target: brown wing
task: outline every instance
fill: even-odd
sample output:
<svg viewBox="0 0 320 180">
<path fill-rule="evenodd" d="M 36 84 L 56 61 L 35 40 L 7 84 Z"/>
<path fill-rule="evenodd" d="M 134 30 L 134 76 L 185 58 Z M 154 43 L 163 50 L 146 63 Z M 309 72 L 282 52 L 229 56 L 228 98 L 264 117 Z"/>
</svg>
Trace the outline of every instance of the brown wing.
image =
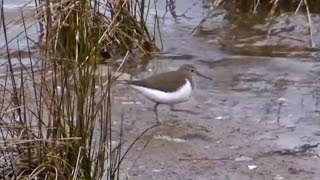
<svg viewBox="0 0 320 180">
<path fill-rule="evenodd" d="M 129 84 L 145 87 L 153 89 L 155 89 L 166 92 L 171 92 L 175 91 L 181 87 L 186 81 L 182 74 L 175 72 L 177 71 L 174 71 L 170 72 L 158 74 L 142 80 L 133 81 L 129 81 Z"/>
</svg>

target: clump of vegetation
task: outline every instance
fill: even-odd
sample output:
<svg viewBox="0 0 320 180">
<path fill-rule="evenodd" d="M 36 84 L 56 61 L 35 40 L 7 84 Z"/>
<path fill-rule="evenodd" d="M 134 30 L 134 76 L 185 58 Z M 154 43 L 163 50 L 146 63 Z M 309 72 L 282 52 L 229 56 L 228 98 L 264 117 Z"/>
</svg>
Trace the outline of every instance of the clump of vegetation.
<svg viewBox="0 0 320 180">
<path fill-rule="evenodd" d="M 22 19 L 27 43 L 28 61 L 27 66 L 20 53 L 14 58 L 10 51 L 3 6 L 1 10 L 6 45 L 8 64 L 0 93 L 0 109 L 1 113 L 0 124 L 1 147 L 0 172 L 0 178 L 20 179 L 119 179 L 120 165 L 127 151 L 123 151 L 122 125 L 118 134 L 112 136 L 111 125 L 111 98 L 110 87 L 116 77 L 110 67 L 101 68 L 101 51 L 108 56 L 115 54 L 127 54 L 136 49 L 145 54 L 154 49 L 154 41 L 147 29 L 145 20 L 144 1 L 133 0 L 131 1 L 123 0 L 106 2 L 85 0 L 38 0 L 37 4 L 36 13 L 40 26 L 40 38 L 38 43 L 42 59 L 34 59 L 22 12 Z M 107 72 L 107 76 L 103 77 L 101 72 Z M 13 61 L 18 61 L 18 69 Z"/>
<path fill-rule="evenodd" d="M 296 11 L 300 10 L 305 11 L 309 11 L 315 13 L 319 13 L 320 11 L 320 2 L 316 0 L 262 0 L 234 0 L 230 1 L 224 0 L 212 0 L 213 4 L 216 6 L 223 6 L 228 9 L 233 11 L 250 12 L 257 13 L 262 14 L 260 13 L 267 15 L 267 14 L 272 15 L 280 13 L 283 11 Z M 307 7 L 305 8 L 300 8 L 302 7 Z"/>
<path fill-rule="evenodd" d="M 317 23 L 312 22 L 318 18 L 316 18 L 311 16 L 312 13 L 319 13 L 320 1 L 310 0 L 233 0 L 229 1 L 225 0 L 210 0 L 212 6 L 221 7 L 225 10 L 225 19 L 231 26 L 220 35 L 219 42 L 225 50 L 236 54 L 260 56 L 292 56 L 297 57 L 298 51 L 303 57 L 307 54 L 312 55 L 317 43 L 317 36 L 315 36 L 314 30 L 317 25 Z M 208 17 L 214 16 L 214 12 L 210 11 Z M 206 17 L 203 21 L 209 18 Z M 203 23 L 201 22 L 199 28 Z"/>
</svg>

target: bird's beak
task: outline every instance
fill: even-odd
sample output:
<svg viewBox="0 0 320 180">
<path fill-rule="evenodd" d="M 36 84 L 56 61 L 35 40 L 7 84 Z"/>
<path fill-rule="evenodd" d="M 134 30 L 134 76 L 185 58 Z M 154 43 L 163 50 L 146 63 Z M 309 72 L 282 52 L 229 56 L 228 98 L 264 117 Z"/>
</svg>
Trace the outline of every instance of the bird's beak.
<svg viewBox="0 0 320 180">
<path fill-rule="evenodd" d="M 197 71 L 195 73 L 199 76 L 200 76 L 207 79 L 211 80 L 213 79 L 202 74 Z"/>
</svg>

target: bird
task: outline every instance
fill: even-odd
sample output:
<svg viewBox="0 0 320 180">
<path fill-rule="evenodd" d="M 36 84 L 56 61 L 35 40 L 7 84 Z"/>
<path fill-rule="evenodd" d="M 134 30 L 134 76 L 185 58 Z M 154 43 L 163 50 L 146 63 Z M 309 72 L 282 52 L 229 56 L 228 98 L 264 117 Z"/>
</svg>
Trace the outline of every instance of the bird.
<svg viewBox="0 0 320 180">
<path fill-rule="evenodd" d="M 177 70 L 173 71 L 166 72 L 154 75 L 144 79 L 138 80 L 128 80 L 126 81 L 129 86 L 136 90 L 149 99 L 155 103 L 154 108 L 155 116 L 157 124 L 161 124 L 158 118 L 158 105 L 163 104 L 170 105 L 172 111 L 182 111 L 174 109 L 174 105 L 177 104 L 188 101 L 190 98 L 195 87 L 195 84 L 192 78 L 195 75 L 211 80 L 213 79 L 202 74 L 198 71 L 194 65 L 190 64 L 182 64 Z"/>
</svg>

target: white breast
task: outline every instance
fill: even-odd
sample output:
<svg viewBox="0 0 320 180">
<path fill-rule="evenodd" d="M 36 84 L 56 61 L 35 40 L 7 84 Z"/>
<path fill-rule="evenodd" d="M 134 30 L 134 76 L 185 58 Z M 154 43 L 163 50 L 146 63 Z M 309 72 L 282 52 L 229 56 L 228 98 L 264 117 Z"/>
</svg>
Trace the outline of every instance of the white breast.
<svg viewBox="0 0 320 180">
<path fill-rule="evenodd" d="M 186 84 L 176 91 L 172 92 L 163 92 L 158 90 L 145 88 L 140 86 L 130 85 L 133 88 L 139 91 L 145 96 L 151 100 L 162 104 L 174 104 L 183 102 L 187 101 L 190 97 L 192 93 L 192 88 L 191 84 L 187 78 L 186 80 Z"/>
</svg>

